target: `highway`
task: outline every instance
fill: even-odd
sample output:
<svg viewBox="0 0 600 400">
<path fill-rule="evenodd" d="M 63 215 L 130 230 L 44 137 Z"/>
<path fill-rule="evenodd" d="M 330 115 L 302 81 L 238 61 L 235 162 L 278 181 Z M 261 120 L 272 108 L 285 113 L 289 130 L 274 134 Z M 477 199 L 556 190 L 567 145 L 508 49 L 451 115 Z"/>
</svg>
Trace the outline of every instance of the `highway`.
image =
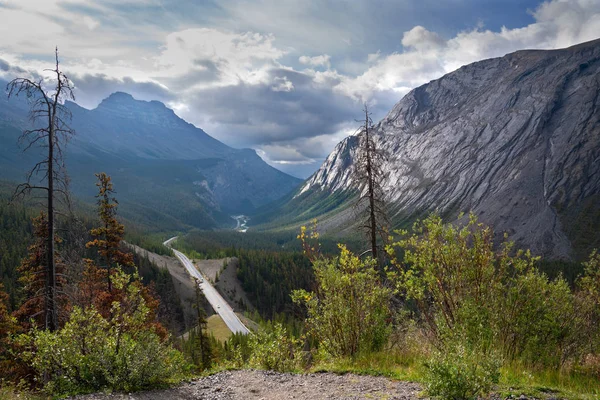
<svg viewBox="0 0 600 400">
<path fill-rule="evenodd" d="M 206 281 L 187 256 L 179 251 L 171 248 L 170 244 L 177 238 L 177 236 L 164 241 L 163 245 L 170 247 L 175 255 L 191 276 L 198 279 L 200 287 L 209 303 L 215 311 L 223 320 L 229 329 L 234 333 L 239 333 L 246 334 L 250 333 L 247 327 L 243 324 L 230 306 L 210 283 Z"/>
</svg>

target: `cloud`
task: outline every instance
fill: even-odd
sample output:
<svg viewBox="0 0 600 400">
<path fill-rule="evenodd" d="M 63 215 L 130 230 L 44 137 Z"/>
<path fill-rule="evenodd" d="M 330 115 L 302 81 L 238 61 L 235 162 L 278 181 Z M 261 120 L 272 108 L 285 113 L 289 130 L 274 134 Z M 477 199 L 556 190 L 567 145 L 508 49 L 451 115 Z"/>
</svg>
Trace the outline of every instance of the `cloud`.
<svg viewBox="0 0 600 400">
<path fill-rule="evenodd" d="M 94 30 L 99 26 L 99 22 L 88 16 L 83 17 L 83 21 L 88 28 L 90 30 Z"/>
<path fill-rule="evenodd" d="M 303 56 L 299 57 L 299 62 L 304 65 L 314 66 L 319 67 L 317 66 L 322 66 L 328 68 L 332 67 L 330 61 L 331 57 L 326 54 L 322 54 L 324 55 L 314 56 L 315 57 Z"/>
<path fill-rule="evenodd" d="M 1 59 L 0 60 L 0 71 L 9 71 L 10 67 L 10 64 L 7 62 Z"/>
<path fill-rule="evenodd" d="M 271 86 L 271 90 L 278 92 L 289 92 L 293 90 L 294 86 L 292 82 L 288 80 L 286 76 L 282 76 L 284 77 L 276 77 L 274 80 L 275 85 Z"/>
<path fill-rule="evenodd" d="M 153 81 L 137 81 L 130 77 L 117 78 L 102 74 L 71 74 L 70 78 L 74 84 L 75 88 L 74 92 L 78 104 L 89 109 L 94 108 L 102 100 L 117 91 L 122 91 L 130 94 L 137 99 L 149 101 L 152 100 L 158 100 L 167 103 L 172 102 L 176 99 L 176 94 L 168 90 L 165 86 Z"/>
<path fill-rule="evenodd" d="M 437 33 L 429 31 L 421 26 L 415 26 L 414 28 L 404 33 L 401 43 L 406 48 L 413 49 L 417 51 L 423 51 L 439 49 L 443 48 L 445 45 L 445 41 Z"/>
<path fill-rule="evenodd" d="M 178 114 L 231 146 L 256 148 L 265 160 L 283 170 L 299 175 L 314 171 L 339 140 L 354 131 L 354 119 L 359 117 L 362 102 L 369 102 L 375 120 L 384 116 L 403 95 L 413 88 L 469 63 L 526 48 L 559 48 L 597 38 L 600 31 L 600 2 L 593 0 L 554 0 L 540 3 L 536 0 L 519 2 L 466 0 L 447 2 L 424 0 L 419 2 L 357 1 L 350 7 L 340 8 L 338 1 L 294 2 L 283 0 L 224 0 L 203 2 L 159 0 L 109 0 L 101 2 L 90 0 L 4 0 L 0 14 L 0 76 L 6 77 L 43 70 L 51 64 L 54 46 L 59 44 L 62 66 L 75 83 L 78 103 L 90 109 L 115 90 L 126 91 L 141 99 L 163 101 L 175 109 Z"/>
<path fill-rule="evenodd" d="M 374 62 L 366 71 L 355 77 L 346 77 L 334 88 L 345 94 L 364 101 L 386 92 L 406 93 L 409 89 L 437 78 L 462 66 L 483 59 L 502 56 L 513 51 L 530 48 L 547 49 L 560 48 L 595 39 L 600 36 L 600 2 L 589 0 L 554 0 L 543 3 L 531 13 L 535 21 L 525 27 L 510 29 L 503 27 L 498 31 L 484 29 L 479 26 L 473 29 L 459 32 L 452 38 L 445 40 L 440 35 L 421 26 L 417 26 L 405 32 L 401 41 L 406 51 L 370 58 Z"/>
<path fill-rule="evenodd" d="M 158 71 L 157 76 L 170 79 L 178 77 L 189 77 L 190 72 L 197 71 L 204 71 L 211 68 L 219 72 L 214 75 L 216 79 L 209 82 L 205 81 L 188 81 L 188 85 L 198 88 L 235 85 L 241 82 L 255 84 L 267 82 L 268 70 L 285 52 L 275 47 L 273 43 L 274 37 L 253 32 L 237 33 L 204 28 L 174 32 L 168 35 L 163 50 L 156 60 Z"/>
</svg>

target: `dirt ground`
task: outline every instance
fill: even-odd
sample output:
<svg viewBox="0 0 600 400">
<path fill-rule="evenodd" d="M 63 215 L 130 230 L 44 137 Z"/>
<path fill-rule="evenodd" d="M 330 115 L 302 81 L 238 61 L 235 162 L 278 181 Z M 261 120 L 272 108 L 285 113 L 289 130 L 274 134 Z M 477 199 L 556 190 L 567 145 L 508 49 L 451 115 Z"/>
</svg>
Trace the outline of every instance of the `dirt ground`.
<svg viewBox="0 0 600 400">
<path fill-rule="evenodd" d="M 191 399 L 232 400 L 242 399 L 253 400 L 275 400 L 304 399 L 309 400 L 334 399 L 419 399 L 418 394 L 422 389 L 418 384 L 406 382 L 394 381 L 383 377 L 361 376 L 351 374 L 341 375 L 326 373 L 299 375 L 266 371 L 245 370 L 223 372 L 187 383 L 171 389 L 136 393 L 124 395 L 93 395 L 77 397 L 82 400 L 106 400 L 110 399 L 121 400 L 129 399 L 150 400 L 187 400 Z"/>
</svg>

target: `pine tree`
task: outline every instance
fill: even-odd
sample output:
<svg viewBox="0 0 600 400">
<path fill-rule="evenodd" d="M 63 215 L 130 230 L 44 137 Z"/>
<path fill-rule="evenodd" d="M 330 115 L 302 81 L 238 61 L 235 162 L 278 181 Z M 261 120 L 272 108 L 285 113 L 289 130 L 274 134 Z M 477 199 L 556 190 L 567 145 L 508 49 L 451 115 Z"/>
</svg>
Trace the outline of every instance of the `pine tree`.
<svg viewBox="0 0 600 400">
<path fill-rule="evenodd" d="M 116 303 L 121 311 L 120 315 L 126 315 L 134 313 L 138 306 L 138 300 L 143 300 L 144 307 L 148 307 L 150 311 L 144 323 L 144 329 L 151 329 L 163 339 L 168 338 L 168 332 L 157 320 L 156 316 L 160 301 L 155 294 L 152 286 L 144 286 L 133 261 L 133 254 L 122 251 L 120 247 L 124 233 L 124 225 L 118 222 L 116 215 L 118 201 L 113 197 L 114 191 L 110 176 L 104 173 L 97 173 L 98 181 L 96 185 L 99 189 L 98 196 L 98 211 L 102 226 L 89 231 L 94 239 L 85 245 L 89 248 L 96 248 L 101 259 L 105 264 L 106 268 L 100 268 L 91 260 L 86 260 L 86 266 L 79 286 L 78 299 L 83 306 L 93 305 L 109 323 L 118 323 L 113 312 Z M 113 280 L 122 279 L 123 273 L 121 267 L 130 267 L 135 269 L 128 280 L 115 287 Z M 133 291 L 138 293 L 139 299 L 132 298 L 129 293 Z"/>
<path fill-rule="evenodd" d="M 203 306 L 206 302 L 205 296 L 200 288 L 199 281 L 195 278 L 196 300 L 195 307 L 197 311 L 197 332 L 194 336 L 192 346 L 193 352 L 192 354 L 193 362 L 202 370 L 210 368 L 212 359 L 212 351 L 210 341 L 207 332 L 207 323 L 206 314 L 203 308 Z M 196 357 L 195 354 L 199 354 Z"/>
<path fill-rule="evenodd" d="M 62 291 L 65 281 L 63 273 L 64 265 L 54 246 L 53 258 L 55 265 L 54 274 L 47 268 L 48 220 L 46 213 L 41 212 L 39 216 L 32 219 L 34 241 L 28 250 L 28 256 L 22 260 L 21 264 L 18 268 L 19 276 L 19 281 L 23 287 L 25 301 L 15 313 L 15 316 L 25 328 L 29 328 L 32 320 L 39 327 L 48 327 L 48 310 L 52 307 L 48 302 L 52 301 L 55 306 L 62 305 L 60 314 L 56 316 L 56 329 L 66 318 L 66 297 Z M 47 290 L 50 274 L 55 276 L 54 292 L 57 295 L 50 300 Z M 55 235 L 53 244 L 60 244 L 60 239 Z"/>
<path fill-rule="evenodd" d="M 373 259 L 378 260 L 378 236 L 384 243 L 387 239 L 389 222 L 385 210 L 384 194 L 382 185 L 385 175 L 382 167 L 387 155 L 382 149 L 377 147 L 374 137 L 374 131 L 373 122 L 366 103 L 363 110 L 365 117 L 358 131 L 359 143 L 353 168 L 354 181 L 359 193 L 359 198 L 356 205 L 359 210 L 364 209 L 366 216 L 361 225 L 367 236 L 370 244 L 370 249 Z"/>
<path fill-rule="evenodd" d="M 35 165 L 28 173 L 26 182 L 17 187 L 15 195 L 27 194 L 35 190 L 44 190 L 47 197 L 46 207 L 47 213 L 47 240 L 45 264 L 46 271 L 44 322 L 47 329 L 55 331 L 58 327 L 57 284 L 57 275 L 55 255 L 55 200 L 60 200 L 56 197 L 62 195 L 68 203 L 68 181 L 64 167 L 63 150 L 63 145 L 73 132 L 68 123 L 71 117 L 69 110 L 63 103 L 66 98 L 74 100 L 71 82 L 59 67 L 58 48 L 55 52 L 55 69 L 48 70 L 55 78 L 54 90 L 46 92 L 43 79 L 36 81 L 26 78 L 16 78 L 7 85 L 8 97 L 24 94 L 31 102 L 30 117 L 33 122 L 41 121 L 41 127 L 24 131 L 18 140 L 26 144 L 26 150 L 39 144 L 47 149 L 47 157 Z M 46 182 L 46 186 L 42 183 L 31 183 L 37 177 Z"/>
<path fill-rule="evenodd" d="M 100 256 L 105 264 L 108 292 L 112 292 L 111 275 L 111 269 L 117 265 L 126 266 L 133 266 L 133 255 L 120 250 L 121 241 L 123 240 L 124 230 L 124 225 L 118 222 L 116 215 L 118 201 L 113 197 L 114 191 L 110 176 L 103 172 L 96 174 L 98 181 L 96 185 L 99 189 L 98 197 L 98 210 L 101 222 L 101 226 L 90 231 L 91 234 L 94 239 L 86 244 L 86 247 L 96 247 Z"/>
<path fill-rule="evenodd" d="M 9 312 L 8 308 L 9 296 L 4 290 L 4 285 L 0 282 L 0 371 L 3 371 L 4 377 L 9 377 L 16 366 L 14 362 L 14 357 L 11 357 L 9 350 L 11 348 L 10 335 L 17 332 L 18 328 L 16 320 Z"/>
</svg>

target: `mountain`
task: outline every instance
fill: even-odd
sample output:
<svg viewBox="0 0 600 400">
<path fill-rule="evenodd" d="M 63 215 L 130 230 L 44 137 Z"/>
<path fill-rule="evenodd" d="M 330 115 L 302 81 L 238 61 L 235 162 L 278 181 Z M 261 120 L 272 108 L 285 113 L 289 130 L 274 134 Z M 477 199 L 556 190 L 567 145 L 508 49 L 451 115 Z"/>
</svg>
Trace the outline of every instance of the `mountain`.
<svg viewBox="0 0 600 400">
<path fill-rule="evenodd" d="M 268 165 L 251 149 L 234 149 L 213 138 L 200 129 L 178 117 L 173 111 L 158 101 L 140 101 L 125 93 L 117 92 L 105 99 L 94 110 L 87 110 L 72 102 L 65 103 L 72 114 L 71 126 L 76 132 L 67 145 L 66 160 L 73 193 L 85 200 L 92 200 L 96 192 L 94 173 L 104 171 L 112 176 L 121 206 L 121 214 L 155 229 L 183 229 L 191 227 L 210 228 L 235 224 L 230 214 L 248 213 L 287 194 L 302 182 Z M 17 139 L 21 131 L 29 125 L 27 99 L 0 97 L 0 166 L 3 171 L 0 178 L 21 182 L 26 173 L 40 158 L 40 152 L 32 149 L 23 154 L 17 145 Z"/>
<path fill-rule="evenodd" d="M 520 245 L 529 247 L 536 254 L 559 259 L 582 258 L 592 248 L 600 245 L 600 98 L 600 39 L 566 49 L 547 51 L 526 50 L 471 64 L 415 89 L 402 98 L 375 128 L 376 143 L 391 156 L 384 166 L 386 195 L 396 227 L 405 224 L 436 210 L 449 221 L 455 220 L 461 211 L 472 211 L 498 232 L 505 232 Z M 300 203 L 302 211 L 318 209 L 323 200 L 311 202 L 311 198 L 328 198 L 321 193 L 346 193 L 346 199 L 319 219 L 331 230 L 351 230 L 354 225 L 349 206 L 353 184 L 349 171 L 355 156 L 357 137 L 348 137 L 338 145 L 315 174 L 279 210 L 289 221 Z"/>
</svg>

